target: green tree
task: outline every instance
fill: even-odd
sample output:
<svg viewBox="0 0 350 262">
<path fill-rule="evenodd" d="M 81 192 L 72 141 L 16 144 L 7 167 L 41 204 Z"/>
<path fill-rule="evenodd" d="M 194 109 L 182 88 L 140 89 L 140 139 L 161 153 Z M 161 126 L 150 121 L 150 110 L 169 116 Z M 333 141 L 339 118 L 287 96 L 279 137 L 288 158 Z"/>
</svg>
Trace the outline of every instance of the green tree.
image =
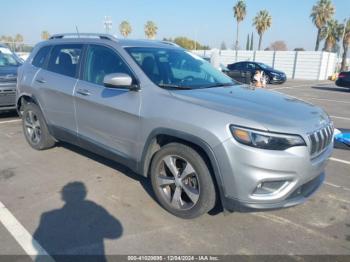
<svg viewBox="0 0 350 262">
<path fill-rule="evenodd" d="M 251 40 L 250 45 L 250 50 L 254 50 L 254 35 L 252 31 L 251 35 L 251 39 L 249 40 Z"/>
<path fill-rule="evenodd" d="M 341 67 L 341 71 L 345 71 L 346 69 L 346 65 L 347 55 L 350 44 L 350 19 L 348 19 L 344 26 L 344 30 L 343 32 L 344 36 L 342 40 L 343 48 L 344 51 L 343 51 Z"/>
<path fill-rule="evenodd" d="M 245 0 L 238 0 L 238 1 L 234 7 L 233 6 L 234 16 L 236 18 L 237 24 L 236 39 L 235 48 L 237 51 L 239 43 L 238 37 L 239 39 L 239 23 L 243 21 L 246 15 L 246 5 L 244 1 Z"/>
<path fill-rule="evenodd" d="M 319 0 L 312 8 L 311 14 L 310 16 L 314 24 L 317 28 L 317 36 L 316 40 L 315 51 L 319 51 L 319 46 L 321 39 L 321 33 L 322 29 L 333 16 L 335 12 L 335 8 L 332 3 L 331 0 Z"/>
<path fill-rule="evenodd" d="M 144 30 L 146 38 L 150 39 L 154 39 L 157 33 L 158 29 L 158 28 L 154 22 L 152 21 L 148 21 L 145 26 Z"/>
<path fill-rule="evenodd" d="M 47 40 L 51 37 L 50 36 L 49 32 L 45 30 L 46 31 L 42 31 L 41 35 L 41 39 L 43 40 Z"/>
<path fill-rule="evenodd" d="M 250 42 L 249 33 L 247 36 L 246 49 L 247 50 L 251 49 L 250 48 Z"/>
<path fill-rule="evenodd" d="M 125 38 L 127 38 L 130 33 L 131 35 L 132 29 L 132 28 L 129 22 L 128 21 L 124 21 L 120 24 L 119 28 L 121 35 Z"/>
<path fill-rule="evenodd" d="M 259 11 L 255 18 L 253 20 L 253 24 L 255 27 L 259 36 L 259 41 L 258 50 L 261 50 L 262 38 L 263 34 L 271 27 L 272 23 L 272 18 L 268 11 L 266 10 L 262 10 L 260 11 Z"/>
<path fill-rule="evenodd" d="M 332 19 L 328 21 L 326 26 L 322 28 L 320 35 L 321 39 L 325 39 L 325 51 L 332 52 L 337 43 L 340 39 L 342 35 L 343 31 L 344 28 L 342 24 L 339 24 L 337 20 Z"/>
<path fill-rule="evenodd" d="M 201 50 L 209 50 L 210 48 L 209 46 L 203 45 L 198 42 L 193 40 L 186 37 L 176 37 L 171 41 L 182 47 L 189 50 L 194 50 L 195 48 Z M 169 39 L 168 40 L 169 42 Z"/>
</svg>

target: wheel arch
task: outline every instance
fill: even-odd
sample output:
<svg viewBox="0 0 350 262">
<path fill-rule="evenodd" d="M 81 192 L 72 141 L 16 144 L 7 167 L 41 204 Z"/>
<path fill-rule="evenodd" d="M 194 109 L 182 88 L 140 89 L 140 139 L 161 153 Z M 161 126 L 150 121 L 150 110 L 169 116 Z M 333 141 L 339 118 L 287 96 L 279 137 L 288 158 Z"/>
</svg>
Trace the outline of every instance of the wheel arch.
<svg viewBox="0 0 350 262">
<path fill-rule="evenodd" d="M 27 103 L 33 103 L 39 106 L 40 110 L 42 111 L 39 103 L 35 97 L 30 94 L 21 94 L 17 99 L 16 104 L 16 108 L 19 115 L 21 116 L 22 115 L 21 106 Z"/>
<path fill-rule="evenodd" d="M 202 157 L 208 165 L 210 172 L 213 176 L 214 183 L 219 195 L 220 201 L 224 198 L 224 190 L 219 165 L 214 153 L 210 145 L 200 138 L 191 134 L 182 131 L 165 128 L 158 128 L 153 130 L 146 141 L 143 151 L 140 163 L 139 169 L 139 173 L 143 176 L 148 177 L 151 163 L 154 156 L 156 152 L 160 150 L 163 146 L 170 143 L 175 142 L 181 143 L 189 146 L 196 150 Z"/>
</svg>

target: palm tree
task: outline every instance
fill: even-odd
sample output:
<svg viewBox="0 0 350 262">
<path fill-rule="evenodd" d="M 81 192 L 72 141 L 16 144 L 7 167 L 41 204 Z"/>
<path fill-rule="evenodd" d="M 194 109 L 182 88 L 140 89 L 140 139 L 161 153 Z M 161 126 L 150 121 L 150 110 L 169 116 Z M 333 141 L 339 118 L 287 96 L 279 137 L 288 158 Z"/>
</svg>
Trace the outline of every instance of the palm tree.
<svg viewBox="0 0 350 262">
<path fill-rule="evenodd" d="M 350 19 L 348 19 L 345 25 L 344 31 L 343 44 L 343 50 L 344 48 L 342 59 L 341 67 L 341 71 L 345 71 L 346 69 L 346 65 L 347 55 L 348 49 L 350 45 Z"/>
<path fill-rule="evenodd" d="M 272 18 L 268 11 L 266 10 L 263 10 L 259 11 L 255 18 L 253 20 L 253 24 L 255 27 L 259 36 L 259 43 L 258 50 L 261 50 L 262 37 L 265 31 L 266 31 L 271 27 L 272 23 Z"/>
<path fill-rule="evenodd" d="M 327 22 L 327 26 L 323 27 L 320 34 L 321 39 L 325 39 L 325 51 L 331 52 L 336 44 L 340 39 L 342 35 L 343 31 L 343 25 L 338 23 L 338 21 L 333 19 Z"/>
<path fill-rule="evenodd" d="M 50 35 L 48 31 L 42 31 L 41 35 L 41 39 L 44 40 L 48 40 L 50 37 Z"/>
<path fill-rule="evenodd" d="M 146 24 L 144 29 L 146 37 L 149 39 L 154 39 L 157 33 L 158 28 L 154 22 L 152 21 L 148 21 Z"/>
<path fill-rule="evenodd" d="M 322 29 L 332 17 L 333 16 L 335 12 L 335 8 L 332 3 L 331 0 L 319 0 L 316 5 L 313 6 L 312 11 L 310 17 L 311 17 L 313 22 L 317 28 L 318 32 L 317 33 L 317 37 L 316 42 L 315 51 L 318 51 L 321 38 L 321 31 Z"/>
<path fill-rule="evenodd" d="M 244 1 L 245 0 L 238 0 L 237 4 L 233 7 L 234 15 L 235 19 L 236 18 L 237 24 L 236 39 L 235 48 L 237 51 L 238 47 L 239 41 L 238 42 L 239 32 L 239 23 L 244 20 L 244 19 L 246 15 L 246 5 Z"/>
<path fill-rule="evenodd" d="M 127 38 L 130 33 L 132 32 L 132 28 L 129 22 L 128 21 L 124 21 L 120 24 L 119 29 L 122 36 L 123 34 L 123 37 Z"/>
</svg>

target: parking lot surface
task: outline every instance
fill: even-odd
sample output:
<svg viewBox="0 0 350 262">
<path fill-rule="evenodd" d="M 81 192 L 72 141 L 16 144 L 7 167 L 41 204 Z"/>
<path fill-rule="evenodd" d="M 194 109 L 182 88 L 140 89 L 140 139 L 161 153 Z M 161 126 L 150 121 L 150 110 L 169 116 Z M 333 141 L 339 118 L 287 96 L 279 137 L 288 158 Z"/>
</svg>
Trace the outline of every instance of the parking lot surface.
<svg viewBox="0 0 350 262">
<path fill-rule="evenodd" d="M 267 212 L 224 214 L 220 211 L 205 215 L 195 220 L 182 220 L 171 215 L 161 208 L 153 198 L 150 184 L 147 179 L 137 176 L 123 166 L 67 144 L 59 144 L 53 149 L 39 152 L 31 149 L 24 139 L 20 121 L 14 113 L 0 114 L 0 208 L 13 215 L 13 221 L 8 221 L 0 210 L 0 255 L 9 254 L 24 254 L 29 240 L 40 245 L 47 253 L 88 254 L 238 254 L 244 255 L 259 254 L 345 254 L 350 255 L 350 149 L 338 144 L 327 167 L 327 176 L 323 187 L 303 205 L 287 209 Z M 323 107 L 333 119 L 336 128 L 343 130 L 350 130 L 350 90 L 336 87 L 332 81 L 289 81 L 282 85 L 272 85 L 269 89 L 291 95 Z M 16 226 L 21 226 L 33 240 L 18 233 Z"/>
</svg>

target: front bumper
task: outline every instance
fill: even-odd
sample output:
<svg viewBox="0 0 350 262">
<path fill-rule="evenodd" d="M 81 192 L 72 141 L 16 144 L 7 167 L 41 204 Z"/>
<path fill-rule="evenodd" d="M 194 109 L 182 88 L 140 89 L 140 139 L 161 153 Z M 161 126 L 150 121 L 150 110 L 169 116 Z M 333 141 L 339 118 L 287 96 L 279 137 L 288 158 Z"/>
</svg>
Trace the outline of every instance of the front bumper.
<svg viewBox="0 0 350 262">
<path fill-rule="evenodd" d="M 346 81 L 345 79 L 339 78 L 338 78 L 335 83 L 336 83 L 337 86 L 344 87 L 350 87 L 350 81 Z"/>
<path fill-rule="evenodd" d="M 16 83 L 11 83 L 7 84 L 5 83 L 1 83 L 0 88 L 0 111 L 17 109 L 16 108 Z"/>
<path fill-rule="evenodd" d="M 270 81 L 271 84 L 284 84 L 282 83 L 286 82 L 287 78 L 286 76 L 271 76 Z"/>
<path fill-rule="evenodd" d="M 332 152 L 333 144 L 332 142 L 323 153 L 314 159 L 310 158 L 309 151 L 306 146 L 302 146 L 290 148 L 284 151 L 275 151 L 259 149 L 240 144 L 232 138 L 214 148 L 219 164 L 224 194 L 222 201 L 225 209 L 231 211 L 236 211 L 276 209 L 294 206 L 302 203 L 315 192 L 319 188 L 323 181 L 325 176 L 324 170 L 328 159 Z M 258 188 L 265 183 L 274 183 L 284 181 L 283 185 L 270 193 L 256 193 Z"/>
</svg>

